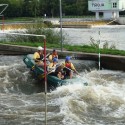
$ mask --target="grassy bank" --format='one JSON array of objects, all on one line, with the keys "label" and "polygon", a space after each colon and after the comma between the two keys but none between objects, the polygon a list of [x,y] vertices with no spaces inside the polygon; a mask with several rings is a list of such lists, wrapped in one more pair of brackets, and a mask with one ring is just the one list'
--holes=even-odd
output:
[{"label": "grassy bank", "polygon": [[[38,23],[30,24],[17,24],[11,25],[13,24],[8,24],[6,28],[8,27],[13,29],[12,25],[13,27],[14,25],[14,29],[18,29],[24,28],[26,29],[25,33],[30,34],[42,34],[46,35],[47,41],[47,48],[51,48],[60,49],[61,46],[59,40],[60,42],[60,32],[58,31],[56,31],[51,28],[47,27],[44,23],[40,22],[41,23],[36,22]],[[125,56],[125,51],[121,50],[113,49],[115,48],[110,48],[108,47],[108,43],[106,43],[104,48],[99,50],[98,45],[98,41],[97,41],[90,37],[91,45],[70,45],[64,44],[63,47],[64,50],[71,51],[83,52],[90,53],[99,53],[100,50],[100,53],[105,54],[120,55]],[[36,47],[40,45],[43,46],[43,43],[40,42],[44,39],[43,38],[33,37],[19,36],[7,35],[6,38],[7,40],[0,41],[0,43],[8,44],[17,45],[29,46]],[[62,38],[64,42],[66,35],[64,34],[62,34]],[[100,23],[105,23],[103,22],[97,22]],[[5,29],[5,26],[4,27]],[[45,28],[46,27],[48,28]]]},{"label": "grassy bank", "polygon": [[[93,47],[88,45],[84,45],[80,46],[81,45],[75,45],[71,46],[71,45],[64,44],[63,46],[63,50],[72,51],[80,52],[93,53],[97,53],[98,55],[99,51],[101,54],[105,54],[118,55],[125,56],[125,51],[121,50],[114,49],[110,49],[104,48],[106,49],[102,49],[98,50],[100,49],[97,47]],[[2,42],[1,40],[0,44],[5,44],[16,45],[27,46],[36,47],[40,46],[44,46],[44,43],[38,42],[33,42],[35,43],[31,42]],[[61,49],[61,45],[60,44],[56,44],[46,43],[47,48],[50,49],[55,49],[59,50]]]}]

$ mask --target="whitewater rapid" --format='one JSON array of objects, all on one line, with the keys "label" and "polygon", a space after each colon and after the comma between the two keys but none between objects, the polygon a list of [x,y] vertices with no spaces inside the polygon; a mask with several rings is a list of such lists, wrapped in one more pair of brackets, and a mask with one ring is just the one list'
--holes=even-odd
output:
[{"label": "whitewater rapid", "polygon": [[[51,90],[47,94],[47,121],[48,125],[124,125],[125,123],[125,73],[121,71],[113,71],[104,69],[99,71],[93,64],[93,68],[91,67],[91,71],[82,70],[80,73],[81,77],[78,76],[79,79],[84,79],[88,82],[88,86],[85,86],[79,81],[73,83],[65,86],[61,86]],[[22,60],[23,56],[0,56],[0,115],[0,125],[45,125],[45,97],[44,88],[42,88],[42,83],[38,83],[38,81],[34,79],[30,73],[30,71],[25,65]],[[89,68],[93,63],[86,63]]]}]

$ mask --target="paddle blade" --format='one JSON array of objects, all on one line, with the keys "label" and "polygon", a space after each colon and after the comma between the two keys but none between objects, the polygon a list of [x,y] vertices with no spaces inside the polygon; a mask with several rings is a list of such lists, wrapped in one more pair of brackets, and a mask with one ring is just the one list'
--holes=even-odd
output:
[{"label": "paddle blade", "polygon": [[44,73],[39,75],[38,74],[38,79],[41,79],[39,80],[44,79],[45,75]]}]

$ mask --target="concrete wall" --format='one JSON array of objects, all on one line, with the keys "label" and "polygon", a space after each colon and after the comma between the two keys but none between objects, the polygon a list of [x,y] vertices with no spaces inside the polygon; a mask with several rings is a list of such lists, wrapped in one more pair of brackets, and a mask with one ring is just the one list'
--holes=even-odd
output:
[{"label": "concrete wall", "polygon": [[[120,56],[110,55],[101,54],[100,61],[101,67],[102,67],[106,69],[117,70],[125,71],[125,58],[124,56]],[[34,53],[37,49],[36,47],[32,47],[20,46],[12,45],[0,44],[0,55],[24,55]],[[98,64],[99,57],[98,59],[98,54],[90,53],[75,52],[65,51],[61,52],[60,50],[57,50],[59,55],[59,57],[65,57],[67,55],[80,59],[85,60],[90,60],[97,61]],[[48,53],[53,51],[51,49],[47,49],[47,53]]]},{"label": "concrete wall", "polygon": [[119,17],[116,22],[122,25],[125,25],[125,17]]}]

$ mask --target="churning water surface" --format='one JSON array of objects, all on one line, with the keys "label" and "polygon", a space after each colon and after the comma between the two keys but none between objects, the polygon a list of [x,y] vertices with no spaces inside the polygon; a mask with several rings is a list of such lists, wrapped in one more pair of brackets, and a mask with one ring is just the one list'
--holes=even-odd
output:
[{"label": "churning water surface", "polygon": [[[85,78],[88,83],[88,86],[85,86],[81,83],[79,81],[65,86],[61,86],[56,88],[52,91],[50,90],[47,95],[47,105],[48,109],[47,116],[47,124],[50,125],[125,125],[125,73],[120,71],[101,70],[97,70],[96,63],[92,62],[80,61],[74,60],[75,64],[78,68],[80,63],[80,70],[79,70],[82,77],[78,78],[84,80]],[[25,65],[22,60],[23,56],[0,56],[0,125],[45,125],[45,95],[42,87],[38,81],[34,79]],[[91,70],[83,70],[87,67]],[[85,66],[81,64],[87,65]]]},{"label": "churning water surface", "polygon": [[[63,27],[62,32],[65,36],[65,40],[62,42],[67,43],[71,45],[87,45],[85,44],[89,45],[92,44],[93,41],[96,45],[98,42],[96,41],[100,41],[100,45],[101,49],[105,44],[107,44],[109,49],[111,46],[115,46],[115,48],[121,50],[125,50],[125,25],[104,25],[100,26],[94,26],[91,28],[64,28]],[[2,33],[4,32],[1,29],[0,34],[1,38],[0,39],[5,39],[6,39],[6,35],[1,34]],[[15,30],[10,30],[5,30],[4,33],[13,32],[15,32]],[[16,30],[17,31],[19,32],[22,31],[24,32],[25,30],[23,29],[19,29],[21,30]],[[53,30],[55,30],[59,31],[60,29],[61,28],[56,28]],[[99,33],[100,31],[100,35]]]},{"label": "churning water surface", "polygon": [[[103,47],[103,44],[104,46],[106,42],[108,45],[108,47],[115,46],[117,50],[118,49],[121,50],[125,50],[125,25],[106,25],[104,26],[96,26],[91,28],[85,29],[87,28],[65,28],[64,27],[63,32],[66,36],[65,42],[70,44],[71,45],[87,45],[85,44],[89,45],[92,44],[91,38],[92,38],[94,43],[98,43],[97,41],[101,40],[100,41],[100,47]],[[100,35],[99,33],[100,31]]]}]

